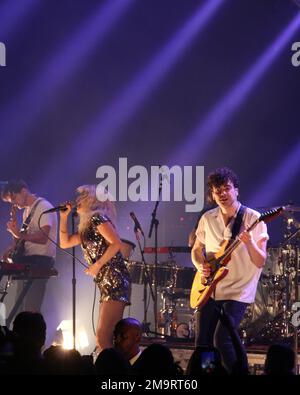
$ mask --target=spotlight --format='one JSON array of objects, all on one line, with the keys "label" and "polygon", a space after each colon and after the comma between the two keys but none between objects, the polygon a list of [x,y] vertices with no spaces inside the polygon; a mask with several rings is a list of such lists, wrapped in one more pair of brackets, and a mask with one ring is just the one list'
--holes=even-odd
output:
[{"label": "spotlight", "polygon": [[[61,345],[65,349],[73,349],[73,339],[72,320],[62,320],[57,329],[55,342],[55,345]],[[78,324],[76,334],[76,344],[78,351],[82,351],[89,346],[88,338],[87,334],[83,325]]]}]

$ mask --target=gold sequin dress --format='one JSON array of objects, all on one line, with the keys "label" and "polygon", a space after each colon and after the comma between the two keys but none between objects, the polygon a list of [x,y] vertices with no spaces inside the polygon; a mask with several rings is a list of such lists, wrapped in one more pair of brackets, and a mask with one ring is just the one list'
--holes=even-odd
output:
[{"label": "gold sequin dress", "polygon": [[[131,282],[129,273],[121,253],[117,252],[115,256],[100,269],[94,281],[95,281],[100,291],[100,303],[104,301],[113,300],[125,302],[128,306],[130,304]],[[88,226],[85,232],[81,236],[81,247],[85,258],[88,264],[91,265],[101,258],[107,249],[108,247],[108,243],[98,230],[96,227],[106,222],[111,222],[107,216],[99,214],[94,214],[91,218]]]}]

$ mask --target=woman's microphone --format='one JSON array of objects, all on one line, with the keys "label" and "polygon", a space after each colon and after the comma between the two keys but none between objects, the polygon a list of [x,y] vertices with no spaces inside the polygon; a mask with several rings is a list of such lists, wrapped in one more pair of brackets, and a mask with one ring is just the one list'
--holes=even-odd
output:
[{"label": "woman's microphone", "polygon": [[73,202],[69,202],[66,204],[60,205],[47,210],[43,212],[43,214],[50,213],[58,211],[65,211],[69,208],[66,206],[71,205],[72,209],[76,209],[76,204]]}]

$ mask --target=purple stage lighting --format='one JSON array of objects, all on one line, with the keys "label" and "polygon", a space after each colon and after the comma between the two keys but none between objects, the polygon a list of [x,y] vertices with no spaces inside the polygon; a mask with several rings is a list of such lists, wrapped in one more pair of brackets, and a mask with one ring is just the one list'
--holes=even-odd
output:
[{"label": "purple stage lighting", "polygon": [[174,153],[170,159],[169,163],[184,163],[187,161],[201,160],[201,155],[204,155],[209,146],[223,129],[225,125],[232,117],[238,109],[245,101],[253,89],[266,72],[272,65],[282,50],[289,48],[289,42],[293,35],[300,28],[300,11],[296,16],[259,58],[255,63],[235,85],[216,105],[203,120],[201,119],[195,129],[190,133],[186,143],[180,149]]},{"label": "purple stage lighting", "polygon": [[0,12],[0,35],[1,39],[7,39],[17,32],[24,22],[27,16],[31,14],[33,9],[42,4],[37,0],[30,0],[14,1],[8,0],[1,5]]},{"label": "purple stage lighting", "polygon": [[[134,114],[141,106],[159,84],[163,78],[192,42],[205,27],[215,14],[218,9],[224,2],[224,0],[209,0],[196,11],[180,29],[175,35],[159,52],[154,58],[129,84],[124,91],[99,114],[81,134],[76,136],[76,140],[73,146],[68,149],[68,155],[72,158],[76,158],[77,169],[91,165],[95,166],[99,165],[96,154],[100,151],[105,152],[110,144],[114,142],[120,129]],[[54,165],[57,170],[53,171],[53,164],[51,164],[51,174],[58,172],[66,166],[65,153],[62,157],[54,160]]]},{"label": "purple stage lighting", "polygon": [[249,204],[253,206],[263,206],[274,205],[279,204],[277,200],[288,185],[293,179],[297,179],[296,177],[300,170],[300,139],[298,143],[295,147],[288,155],[282,163],[275,169],[271,169],[272,176],[267,180],[262,183],[262,185],[249,200]]},{"label": "purple stage lighting", "polygon": [[[47,63],[47,64],[41,67],[42,71],[34,81],[30,81],[21,94],[0,113],[0,119],[2,119],[2,133],[6,133],[8,137],[6,144],[6,151],[9,155],[17,141],[19,146],[30,137],[30,132],[29,128],[34,121],[49,104],[50,100],[54,98],[58,90],[62,88],[86,61],[88,56],[92,53],[96,46],[98,51],[100,45],[119,19],[135,0],[109,0],[104,5],[102,2],[100,7],[92,12],[91,16],[72,36],[68,38]],[[15,116],[15,109],[18,108],[18,117]]]}]

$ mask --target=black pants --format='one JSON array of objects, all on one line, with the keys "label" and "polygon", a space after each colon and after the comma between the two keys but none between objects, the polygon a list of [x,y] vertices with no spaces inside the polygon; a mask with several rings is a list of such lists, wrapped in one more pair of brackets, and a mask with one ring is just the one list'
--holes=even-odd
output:
[{"label": "black pants", "polygon": [[[237,356],[231,335],[226,327],[219,321],[221,306],[228,317],[229,317],[235,330],[237,336],[237,330],[246,310],[248,304],[232,300],[216,301],[214,299],[210,298],[200,311],[198,311],[196,315],[197,319],[196,336],[196,346],[207,345],[216,347],[220,352],[222,358],[222,362],[227,371],[231,373],[236,365],[237,363]],[[239,343],[239,351],[243,356],[242,360],[247,362],[246,350],[238,337]]]}]

